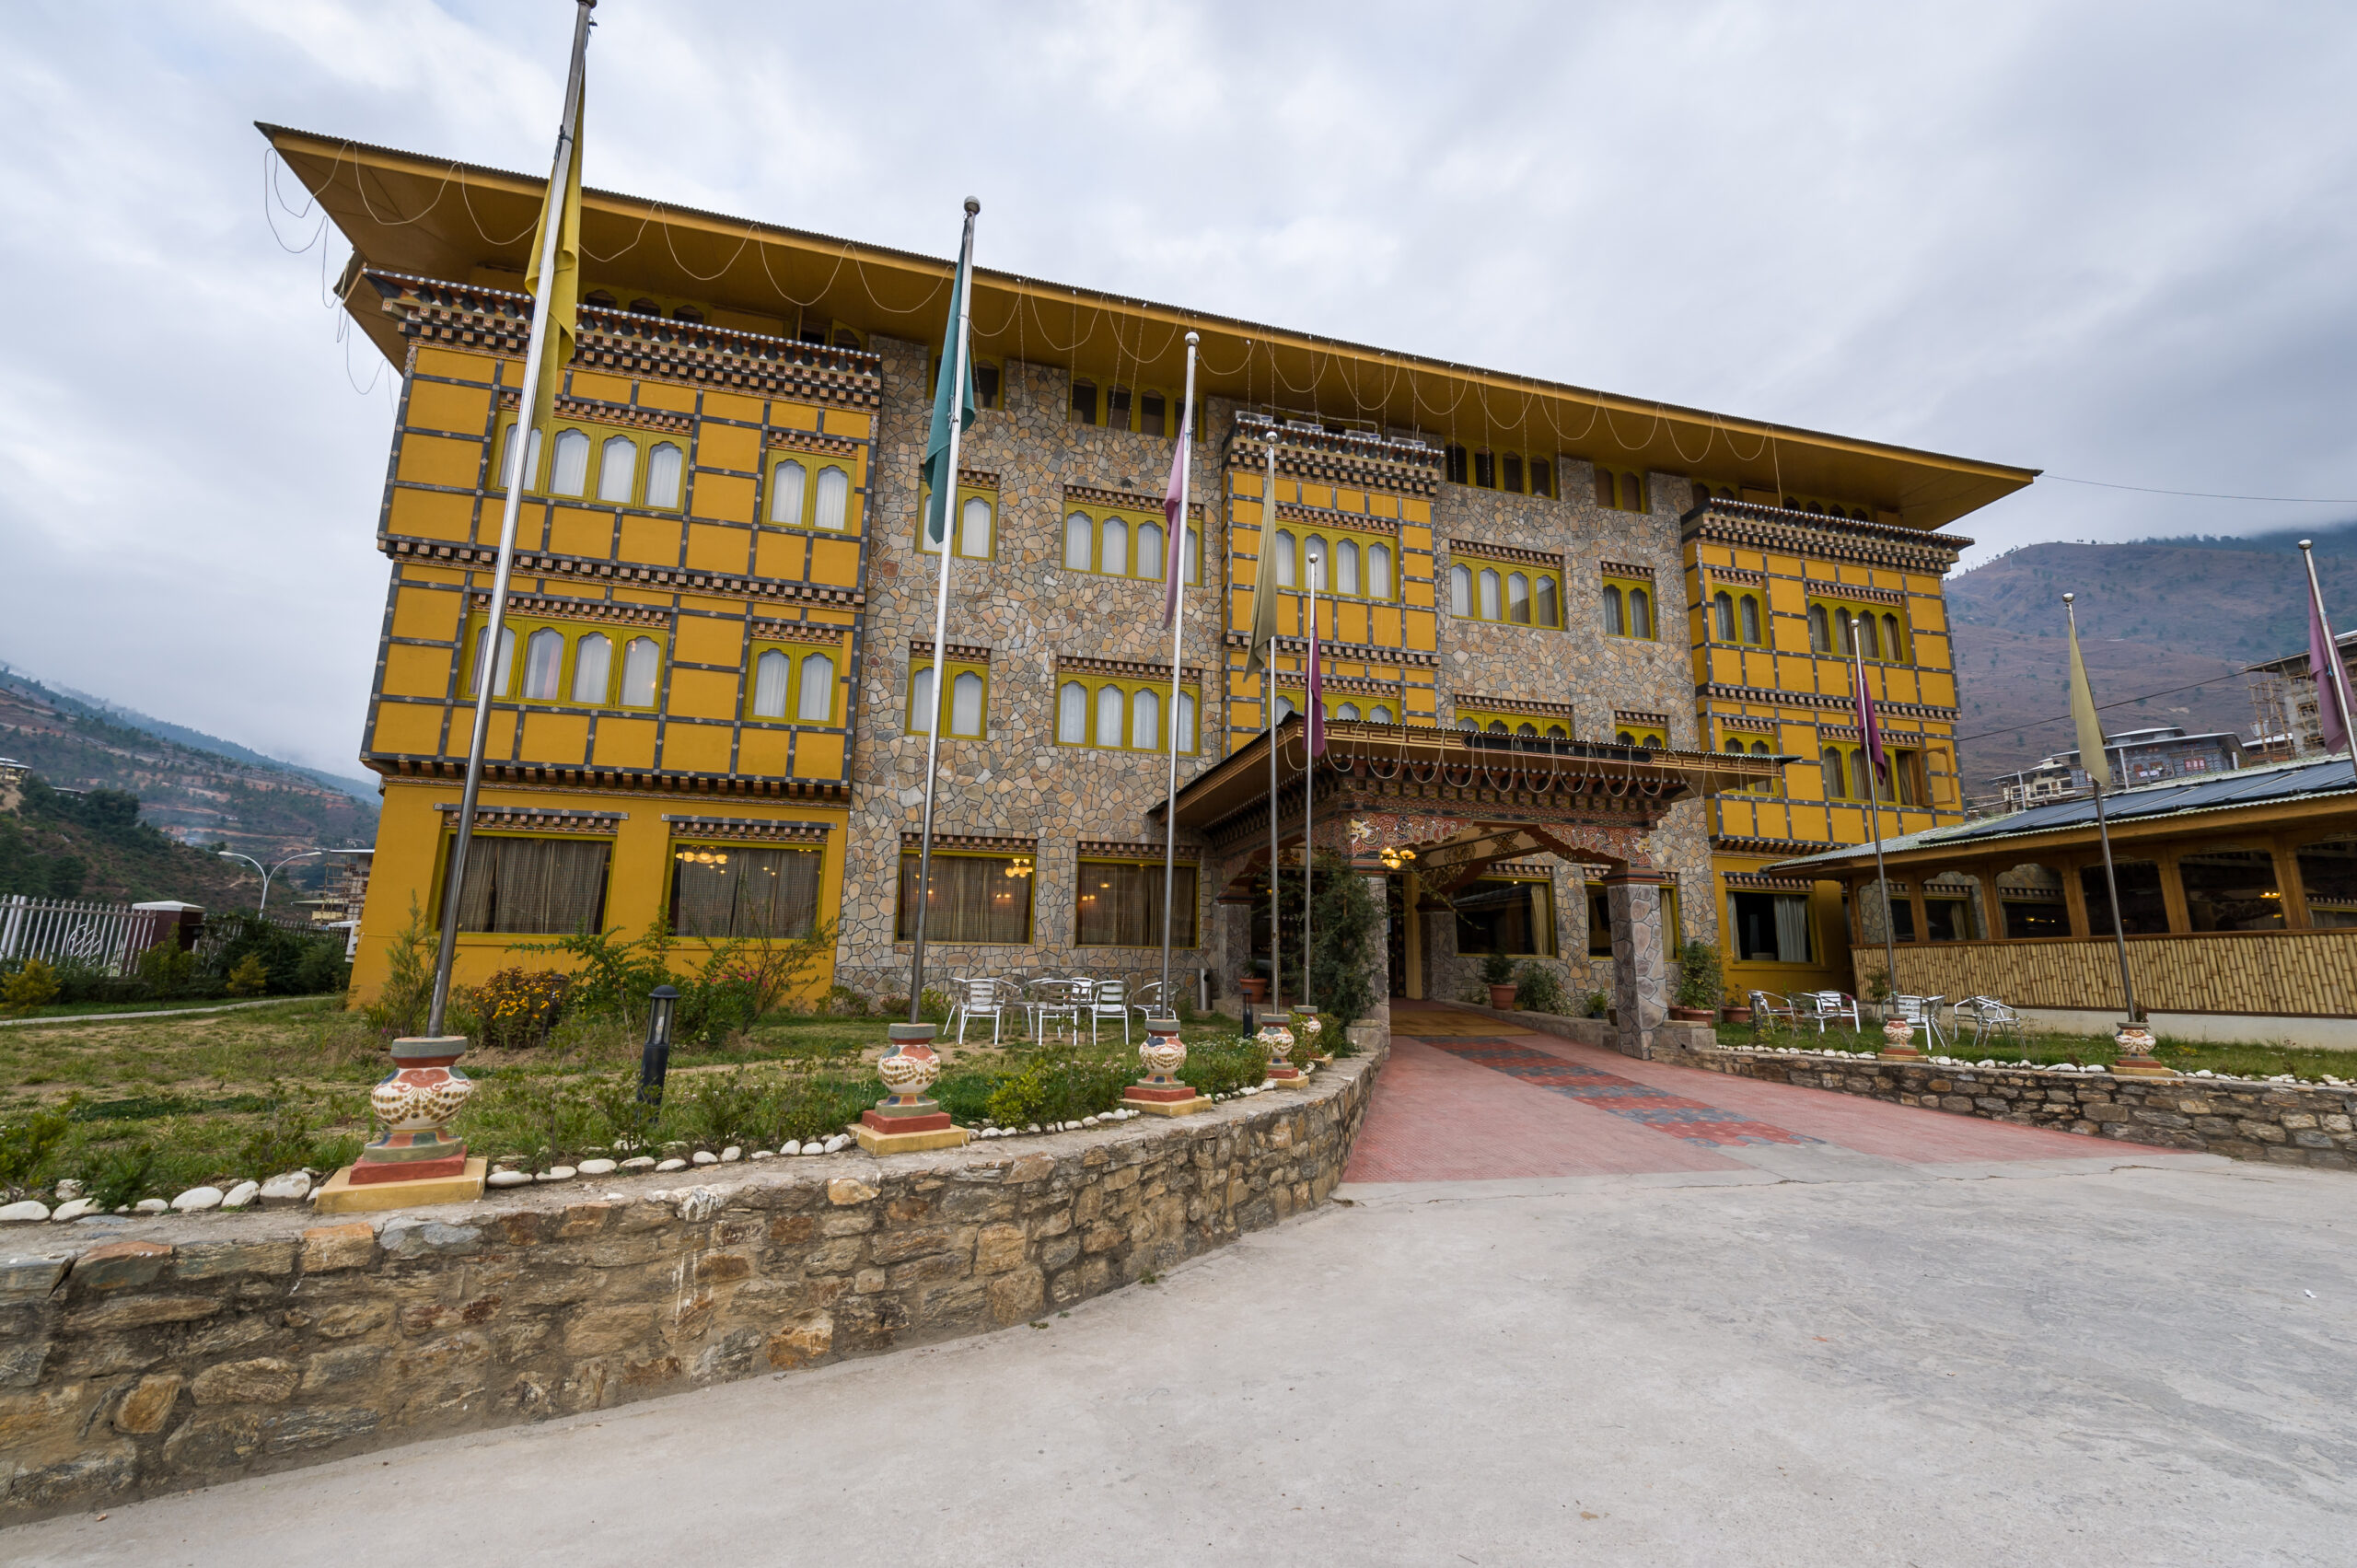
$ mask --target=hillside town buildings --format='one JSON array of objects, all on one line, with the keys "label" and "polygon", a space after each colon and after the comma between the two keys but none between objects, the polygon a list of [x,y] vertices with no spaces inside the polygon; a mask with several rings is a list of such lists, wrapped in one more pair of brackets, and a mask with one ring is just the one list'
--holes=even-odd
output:
[{"label": "hillside town buildings", "polygon": [[[1304,587],[1317,574],[1324,689],[1337,751],[1312,777],[1319,840],[1383,884],[1394,993],[1457,997],[1491,950],[1553,964],[1574,988],[1608,988],[1614,939],[1719,944],[1733,992],[1851,983],[1840,885],[1777,864],[1869,840],[1868,779],[1848,694],[1858,649],[1896,760],[1879,800],[1886,837],[1961,820],[1956,686],[1941,578],[1968,543],[1947,526],[2032,481],[2033,472],[1469,367],[980,269],[973,316],[979,395],[946,540],[920,539],[918,470],[949,287],[946,261],[599,191],[585,197],[586,299],[551,438],[512,439],[529,305],[520,277],[539,180],[270,126],[269,142],[354,242],[343,291],[352,317],[403,378],[376,540],[389,574],[363,761],[385,781],[355,984],[379,984],[395,935],[436,910],[481,660],[494,668],[490,761],[462,911],[461,980],[506,965],[513,944],[580,928],[668,931],[685,946],[834,933],[824,984],[904,992],[927,721],[938,680],[948,691],[932,920],[936,970],[1142,972],[1159,958],[1167,737],[1181,738],[1177,943],[1183,970],[1225,999],[1265,949],[1267,725],[1302,703]],[[1190,584],[1177,700],[1162,629],[1163,485],[1183,416],[1184,335],[1202,335],[1183,568]],[[527,491],[502,645],[482,635],[505,484]],[[1251,586],[1268,570],[1284,591],[1274,693],[1244,667]],[[1276,732],[1293,858],[1303,784],[1297,721]],[[945,545],[954,571],[947,639],[932,642],[935,572]]]},{"label": "hillside town buildings", "polygon": [[[2120,788],[2185,777],[2204,777],[2241,768],[2245,756],[2243,738],[2231,732],[2188,733],[2181,726],[2159,726],[2104,737],[2114,780]],[[2091,795],[2091,782],[2076,749],[2048,755],[2029,769],[1998,776],[1989,781],[2000,785],[2005,807],[2010,810]]]}]

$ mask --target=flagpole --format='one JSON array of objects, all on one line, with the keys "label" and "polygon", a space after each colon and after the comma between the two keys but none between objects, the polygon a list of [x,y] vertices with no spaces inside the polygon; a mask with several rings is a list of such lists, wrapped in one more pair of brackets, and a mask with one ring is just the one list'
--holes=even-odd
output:
[{"label": "flagpole", "polygon": [[1894,921],[1890,900],[1890,890],[1879,824],[1878,792],[1875,785],[1877,769],[1869,746],[1871,738],[1865,728],[1867,696],[1863,668],[1863,645],[1853,619],[1849,623],[1862,747],[1867,747],[1865,773],[1868,787],[1871,831],[1874,840],[1879,889],[1885,908],[1885,936],[1888,993],[1894,999],[1898,993],[1899,981],[1896,966]]},{"label": "flagpole", "polygon": [[[2134,997],[2112,852],[2108,838],[2104,801],[2104,786],[2100,779],[2090,774],[2118,959],[2129,1022],[2132,1025],[2142,1020]],[[2076,642],[2074,593],[2063,594],[2070,632],[2075,648]]]},{"label": "flagpole", "polygon": [[1325,552],[1322,549],[1313,555],[1306,552],[1306,668],[1305,674],[1305,726],[1304,966],[1303,1005],[1315,1009],[1311,974],[1311,906],[1314,900],[1314,772],[1318,754],[1312,742],[1322,722],[1318,666],[1317,608],[1318,577],[1324,563]]},{"label": "flagpole", "polygon": [[[1174,535],[1166,557],[1165,570],[1172,573],[1171,694],[1167,713],[1170,736],[1166,814],[1166,861],[1163,900],[1161,995],[1165,1014],[1178,1016],[1171,992],[1175,865],[1175,801],[1179,740],[1180,685],[1185,600],[1184,566],[1188,558],[1185,548],[1190,472],[1188,447],[1190,441],[1199,334],[1190,331],[1187,335],[1187,368],[1175,466],[1178,475],[1176,517],[1167,520]],[[1197,729],[1202,720],[1200,696]]]},{"label": "flagpole", "polygon": [[[932,705],[926,751],[927,765],[920,849],[920,885],[912,947],[909,1024],[921,1022],[929,905],[931,843],[934,831],[940,739],[948,691],[946,631],[951,565],[958,520],[956,502],[963,419],[962,397],[968,373],[972,248],[979,201],[970,196],[964,203],[965,215],[956,284],[958,315],[952,360],[946,452],[937,486],[943,521],[935,622]],[[919,518],[920,540],[924,530],[924,519]]]},{"label": "flagpole", "polygon": [[[447,872],[444,906],[424,1036],[443,1036],[471,832],[484,763],[493,682],[499,656],[523,493],[535,476],[526,471],[552,319],[548,302],[556,290],[556,256],[582,103],[586,41],[596,0],[579,0],[558,140],[543,205],[541,245],[535,275],[541,281],[534,297],[517,421],[507,439],[515,457],[513,474],[503,474],[506,489],[482,654],[477,660],[475,705],[459,818]],[[493,462],[505,462],[505,454],[493,453]]]},{"label": "flagpole", "polygon": [[[1282,936],[1279,842],[1276,695],[1272,649],[1264,655],[1262,667],[1264,708],[1268,718],[1269,795],[1271,900],[1271,1012],[1282,1019]],[[1259,574],[1273,574],[1276,568],[1276,493],[1277,458],[1274,419],[1267,435],[1262,521]],[[1262,586],[1272,596],[1277,588],[1272,575]]]},{"label": "flagpole", "polygon": [[2357,718],[2352,718],[2347,674],[2325,610],[2312,552],[2313,540],[2298,540],[2310,586],[2314,612],[2323,635],[2323,649],[2339,703],[2341,726],[2350,747],[2352,761],[2357,761]]}]

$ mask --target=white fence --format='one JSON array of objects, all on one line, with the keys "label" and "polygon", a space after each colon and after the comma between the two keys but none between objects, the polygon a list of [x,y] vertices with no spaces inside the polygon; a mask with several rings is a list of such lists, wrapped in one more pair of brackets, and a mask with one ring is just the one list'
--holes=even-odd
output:
[{"label": "white fence", "polygon": [[0,960],[24,958],[84,965],[122,976],[134,972],[138,957],[178,923],[178,912],[140,909],[129,904],[108,904],[64,900],[38,900],[19,895],[0,899]]}]

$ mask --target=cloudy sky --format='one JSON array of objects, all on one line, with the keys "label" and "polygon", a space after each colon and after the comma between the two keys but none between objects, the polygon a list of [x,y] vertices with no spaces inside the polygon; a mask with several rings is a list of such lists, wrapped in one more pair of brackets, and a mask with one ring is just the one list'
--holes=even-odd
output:
[{"label": "cloudy sky", "polygon": [[[946,255],[966,192],[985,202],[981,256],[1003,268],[1536,376],[2126,484],[2276,497],[2357,497],[2350,394],[2356,354],[2357,11],[2319,5],[781,5],[605,0],[592,47],[587,178],[597,185]],[[258,119],[518,169],[547,165],[573,6],[564,0],[186,0],[174,4],[18,3],[0,64],[0,256],[15,316],[0,344],[0,661],[295,760],[353,773],[387,570],[371,547],[393,401],[380,358],[322,303],[343,245],[267,203]],[[1959,525],[1991,551],[2042,540],[2253,531],[2357,515],[2328,506],[2173,498],[2049,481]]]}]

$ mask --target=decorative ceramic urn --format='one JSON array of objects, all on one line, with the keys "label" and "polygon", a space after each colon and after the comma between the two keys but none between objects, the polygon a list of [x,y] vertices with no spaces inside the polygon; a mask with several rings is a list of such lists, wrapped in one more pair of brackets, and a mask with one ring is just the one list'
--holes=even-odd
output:
[{"label": "decorative ceramic urn", "polygon": [[351,1173],[350,1183],[355,1186],[445,1177],[463,1173],[466,1160],[466,1144],[447,1133],[447,1125],[474,1092],[475,1086],[453,1065],[470,1044],[465,1036],[403,1038],[390,1046],[394,1069],[370,1091],[371,1109],[386,1131],[364,1148]]},{"label": "decorative ceramic urn", "polygon": [[1138,1053],[1145,1076],[1143,1082],[1155,1087],[1172,1085],[1187,1058],[1187,1050],[1179,1036],[1179,1027],[1175,1019],[1153,1019],[1145,1024],[1146,1041],[1139,1048]]},{"label": "decorative ceramic urn", "polygon": [[1914,1025],[1904,1017],[1893,1016],[1885,1019],[1882,1026],[1885,1042],[1880,1054],[1887,1057],[1914,1058],[1922,1054],[1913,1044]]},{"label": "decorative ceramic urn", "polygon": [[942,1063],[933,1045],[936,1027],[930,1023],[890,1025],[891,1050],[878,1060],[876,1071],[890,1093],[863,1115],[859,1125],[873,1132],[897,1135],[944,1132],[953,1127],[949,1115],[924,1095],[938,1078]]},{"label": "decorative ceramic urn", "polygon": [[904,1100],[919,1098],[936,1082],[940,1072],[939,1057],[929,1042],[898,1042],[896,1050],[881,1058],[877,1069],[879,1075],[895,1098]]},{"label": "decorative ceramic urn", "polygon": [[1284,1083],[1298,1078],[1303,1074],[1288,1060],[1290,1051],[1295,1043],[1295,1038],[1292,1030],[1281,1024],[1272,1024],[1262,1027],[1256,1038],[1268,1050],[1269,1059],[1266,1078]]},{"label": "decorative ceramic urn", "polygon": [[2119,1054],[2111,1070],[2117,1075],[2151,1076],[2177,1076],[2177,1072],[2155,1060],[2151,1053],[2156,1041],[2151,1028],[2138,1021],[2122,1024],[2114,1038]]}]

